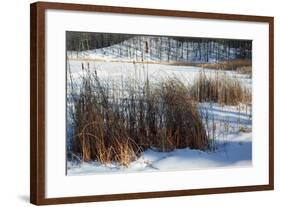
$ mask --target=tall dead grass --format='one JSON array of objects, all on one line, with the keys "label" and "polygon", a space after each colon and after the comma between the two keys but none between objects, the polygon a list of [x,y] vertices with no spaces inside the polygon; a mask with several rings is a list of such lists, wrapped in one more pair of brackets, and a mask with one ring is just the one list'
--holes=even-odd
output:
[{"label": "tall dead grass", "polygon": [[83,73],[79,91],[70,88],[73,99],[73,112],[74,132],[73,153],[80,156],[82,161],[87,161],[96,160],[103,164],[116,162],[124,166],[127,166],[140,155],[143,150],[152,147],[160,151],[169,151],[178,148],[185,148],[187,147],[204,150],[208,149],[208,138],[198,110],[198,105],[189,95],[189,88],[178,80],[172,79],[151,85],[148,79],[142,86],[136,87],[135,81],[129,81],[120,84],[120,90],[112,89],[111,85],[102,81],[99,77],[97,73],[83,67]]},{"label": "tall dead grass", "polygon": [[120,115],[111,102],[110,104],[108,90],[99,80],[96,75],[87,74],[87,76],[83,78],[79,94],[74,100],[74,115],[75,119],[74,130],[75,138],[74,144],[76,153],[81,154],[82,160],[84,161],[97,160],[103,164],[104,164],[116,161],[125,166],[128,166],[131,161],[133,161],[140,152],[138,145],[131,138],[128,130],[124,126],[125,120]]},{"label": "tall dead grass", "polygon": [[174,77],[158,83],[150,83],[149,79],[141,83],[134,79],[122,80],[118,85],[109,82],[105,82],[100,78],[95,70],[87,66],[82,65],[81,83],[77,83],[69,72],[71,86],[67,88],[72,96],[71,103],[67,106],[71,108],[74,130],[74,137],[72,145],[73,154],[80,157],[82,161],[98,161],[103,164],[116,162],[124,166],[129,166],[131,162],[138,158],[143,151],[148,148],[152,148],[162,151],[169,151],[179,148],[188,148],[204,150],[214,149],[215,127],[214,120],[202,117],[199,111],[199,102],[214,102],[225,105],[234,105],[251,102],[251,91],[241,85],[237,79],[218,72],[214,75],[210,76],[202,72],[191,85],[187,85]]},{"label": "tall dead grass", "polygon": [[[151,120],[156,120],[156,123],[158,122],[158,127],[154,122],[154,125],[150,126],[151,130],[153,133],[150,139],[153,140],[152,145],[156,147],[162,151],[167,151],[172,150],[176,148],[185,148],[187,147],[197,149],[206,150],[208,145],[208,140],[205,129],[201,120],[200,115],[198,111],[198,104],[192,100],[189,94],[189,89],[180,81],[176,79],[169,79],[158,86],[152,93],[153,100],[157,99],[161,102],[156,104],[155,108],[156,110],[153,114],[157,115],[155,117],[151,117]],[[157,130],[152,129],[156,125]],[[149,103],[151,100],[149,98]]]},{"label": "tall dead grass", "polygon": [[243,86],[238,79],[234,77],[230,77],[224,74],[225,73],[218,72],[214,75],[207,75],[203,72],[200,72],[199,76],[195,80],[193,84],[190,88],[190,93],[193,98],[199,102],[214,102],[218,103],[222,105],[236,105],[240,103],[244,103],[247,104],[251,102],[251,90]]},{"label": "tall dead grass", "polygon": [[252,76],[252,66],[242,66],[237,68],[237,72],[241,74],[246,74],[250,76],[251,78]]},{"label": "tall dead grass", "polygon": [[252,65],[252,61],[247,59],[237,59],[235,60],[230,60],[222,61],[214,63],[201,63],[197,65],[204,68],[214,69],[223,70],[231,70],[235,71],[239,68],[244,67],[249,67],[249,69]]}]

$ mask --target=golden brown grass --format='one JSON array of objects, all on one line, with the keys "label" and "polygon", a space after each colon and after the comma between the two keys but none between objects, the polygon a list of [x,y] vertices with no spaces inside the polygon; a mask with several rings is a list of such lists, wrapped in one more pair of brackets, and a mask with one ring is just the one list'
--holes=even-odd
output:
[{"label": "golden brown grass", "polygon": [[246,104],[251,102],[251,90],[247,88],[242,86],[238,79],[233,77],[232,78],[222,73],[217,73],[213,76],[208,76],[202,71],[196,80],[195,80],[193,85],[190,88],[190,92],[192,97],[199,102],[215,102],[224,105],[236,105],[240,103],[244,103]]},{"label": "golden brown grass", "polygon": [[251,78],[252,74],[252,66],[242,66],[237,68],[237,72],[241,74],[246,74],[250,75]]},{"label": "golden brown grass", "polygon": [[151,84],[148,79],[141,87],[136,87],[136,81],[134,80],[119,84],[123,87],[119,90],[110,90],[113,86],[100,80],[96,72],[91,72],[90,70],[82,69],[85,73],[82,77],[82,82],[79,87],[79,91],[72,90],[73,102],[74,140],[73,144],[73,153],[78,156],[84,161],[97,161],[103,164],[116,162],[123,166],[129,166],[131,162],[138,158],[145,149],[152,147],[160,151],[169,151],[179,148],[190,148],[204,150],[210,149],[211,145],[211,140],[214,135],[208,131],[212,126],[206,128],[202,120],[198,107],[198,102],[215,102],[220,104],[233,105],[251,102],[251,91],[241,85],[241,83],[236,78],[228,77],[225,73],[219,72],[212,76],[207,76],[203,71],[198,77],[192,85],[186,85],[179,80],[174,78],[168,79],[157,84]]},{"label": "golden brown grass", "polygon": [[[189,89],[180,81],[176,79],[170,79],[160,84],[160,85],[152,92],[148,101],[149,105],[153,105],[155,106],[149,109],[149,114],[153,114],[155,115],[149,118],[149,124],[151,145],[162,151],[169,151],[178,148],[187,148],[185,147],[206,150],[208,145],[208,140],[198,109],[197,103],[193,101],[189,95]],[[152,103],[155,100],[159,101]]]},{"label": "golden brown grass", "polygon": [[198,110],[198,105],[189,95],[189,89],[182,83],[178,80],[172,79],[162,82],[157,85],[150,86],[148,79],[143,88],[139,90],[135,90],[135,86],[128,83],[124,84],[123,92],[127,97],[120,97],[114,92],[110,92],[108,85],[101,82],[96,73],[92,73],[88,72],[83,78],[79,93],[74,92],[73,96],[74,108],[73,112],[74,122],[74,154],[80,155],[82,161],[98,161],[103,164],[116,162],[123,166],[127,166],[140,155],[143,150],[148,148],[153,147],[160,151],[169,151],[178,148],[184,148],[188,147],[196,149],[206,150],[208,147],[208,138]]},{"label": "golden brown grass", "polygon": [[245,60],[240,59],[236,60],[233,60],[221,61],[217,63],[206,63],[198,64],[196,65],[205,68],[213,69],[224,70],[237,70],[238,68],[245,67],[250,67],[252,65],[251,60]]}]

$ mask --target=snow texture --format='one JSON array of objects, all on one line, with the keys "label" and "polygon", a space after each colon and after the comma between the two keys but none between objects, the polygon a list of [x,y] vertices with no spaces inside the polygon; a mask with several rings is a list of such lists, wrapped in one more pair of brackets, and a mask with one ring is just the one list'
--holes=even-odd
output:
[{"label": "snow texture", "polygon": [[[101,164],[95,161],[82,163],[78,162],[67,162],[67,175],[80,175],[102,173],[118,173],[156,171],[208,169],[222,167],[251,167],[252,161],[252,133],[251,106],[221,106],[211,103],[200,103],[200,111],[202,114],[207,113],[215,123],[217,130],[215,140],[215,150],[211,151],[203,151],[186,148],[184,149],[178,149],[168,152],[160,152],[155,149],[149,149],[143,152],[141,156],[127,167],[120,166],[117,162],[106,165]],[[83,75],[83,71],[81,70],[82,64],[97,72],[97,74],[102,80],[107,81],[116,82],[115,88],[122,80],[134,78],[141,82],[148,76],[151,81],[160,81],[170,77],[175,77],[186,83],[192,82],[197,75],[203,71],[207,75],[211,76],[216,74],[217,70],[205,69],[191,66],[166,64],[164,63],[160,64],[150,56],[146,56],[141,58],[141,54],[134,53],[136,62],[129,61],[125,58],[116,56],[111,52],[119,49],[120,45],[112,45],[114,46],[78,53],[68,52],[68,73],[71,72],[72,76],[79,85],[79,80]],[[234,71],[224,71],[223,73],[231,77],[235,77],[246,87],[251,88],[252,80],[248,75],[242,74],[238,74]],[[137,62],[139,56],[141,63]],[[123,44],[131,44],[131,41]]]}]

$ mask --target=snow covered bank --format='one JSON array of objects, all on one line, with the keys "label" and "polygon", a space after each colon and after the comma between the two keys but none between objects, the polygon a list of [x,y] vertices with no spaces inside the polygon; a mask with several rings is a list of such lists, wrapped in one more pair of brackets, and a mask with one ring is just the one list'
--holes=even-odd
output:
[{"label": "snow covered bank", "polygon": [[219,143],[217,151],[213,152],[204,152],[199,150],[183,149],[179,149],[169,152],[160,152],[149,149],[144,152],[140,158],[130,164],[128,168],[116,164],[102,165],[97,162],[84,163],[80,165],[73,165],[68,162],[68,175],[72,175],[104,173],[109,173],[140,172],[151,171],[184,170],[189,170],[208,169],[222,167],[251,167],[252,153],[252,146],[251,133],[238,133],[238,134],[229,136],[225,142],[221,141]]},{"label": "snow covered bank", "polygon": [[[191,170],[208,169],[226,167],[251,167],[252,161],[252,135],[251,128],[252,124],[251,117],[244,108],[238,108],[238,106],[226,106],[224,107],[208,103],[201,104],[201,108],[209,108],[208,113],[210,113],[210,118],[213,118],[216,126],[216,132],[215,136],[216,148],[214,151],[205,151],[195,150],[187,148],[183,149],[177,149],[170,152],[160,152],[153,149],[149,149],[143,152],[141,156],[127,167],[120,166],[118,163],[112,163],[107,165],[103,165],[95,161],[76,164],[69,162],[67,164],[67,175],[80,175],[102,173],[119,173],[157,171],[182,170]],[[225,133],[225,126],[229,127],[227,135]]]}]

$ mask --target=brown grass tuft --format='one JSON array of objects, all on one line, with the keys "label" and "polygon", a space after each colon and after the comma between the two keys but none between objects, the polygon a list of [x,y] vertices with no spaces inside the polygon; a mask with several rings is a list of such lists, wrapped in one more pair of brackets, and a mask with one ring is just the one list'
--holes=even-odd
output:
[{"label": "brown grass tuft", "polygon": [[224,105],[236,105],[240,103],[246,103],[246,104],[251,102],[251,91],[245,87],[243,87],[239,81],[234,77],[230,77],[222,73],[218,73],[214,76],[209,76],[202,72],[201,72],[198,77],[190,88],[190,92],[192,97],[196,100],[200,102],[215,102]]},{"label": "brown grass tuft", "polygon": [[239,68],[244,67],[248,67],[252,65],[252,64],[251,60],[245,60],[239,59],[241,60],[233,60],[221,61],[217,63],[206,63],[198,64],[196,65],[205,68],[213,69],[224,70],[237,70]]},{"label": "brown grass tuft", "polygon": [[198,105],[190,98],[188,89],[183,83],[176,79],[171,79],[163,83],[159,86],[161,87],[156,90],[156,94],[158,91],[158,100],[161,100],[161,103],[158,107],[159,114],[156,120],[159,119],[159,125],[157,133],[150,138],[154,141],[153,145],[162,151],[167,151],[172,150],[176,148],[184,148],[188,147],[192,148],[205,150],[208,144],[208,140],[206,134],[200,115],[198,111]]}]

